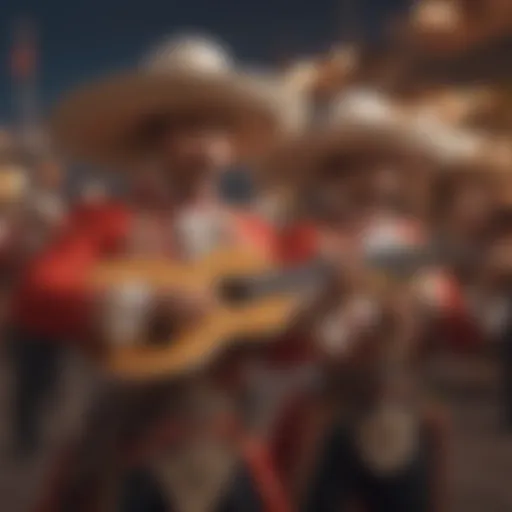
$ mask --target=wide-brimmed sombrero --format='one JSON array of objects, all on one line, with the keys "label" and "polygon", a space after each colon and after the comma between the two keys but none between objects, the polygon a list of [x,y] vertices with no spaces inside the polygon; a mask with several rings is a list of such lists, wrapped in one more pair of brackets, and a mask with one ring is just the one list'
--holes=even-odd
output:
[{"label": "wide-brimmed sombrero", "polygon": [[368,90],[355,90],[342,95],[333,102],[325,117],[299,134],[291,137],[279,144],[263,158],[260,166],[262,175],[270,181],[295,182],[303,176],[313,176],[321,169],[324,162],[331,158],[339,156],[362,158],[370,157],[374,158],[417,157],[423,154],[427,155],[426,147],[422,143],[421,139],[410,127],[394,104],[385,97],[376,92]]},{"label": "wide-brimmed sombrero", "polygon": [[73,92],[58,105],[51,125],[54,138],[58,148],[72,158],[105,166],[122,167],[140,157],[139,149],[133,138],[144,123],[159,115],[182,117],[189,115],[219,116],[232,125],[240,153],[245,156],[255,155],[282,130],[286,130],[294,121],[290,119],[289,97],[282,93],[277,79],[236,69],[232,60],[220,45],[206,38],[186,36],[166,42],[150,54],[138,69],[117,73],[89,84]]}]

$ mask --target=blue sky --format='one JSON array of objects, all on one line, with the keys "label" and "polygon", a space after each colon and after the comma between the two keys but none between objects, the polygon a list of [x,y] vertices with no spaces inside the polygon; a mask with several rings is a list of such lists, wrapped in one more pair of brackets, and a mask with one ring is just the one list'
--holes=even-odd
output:
[{"label": "blue sky", "polygon": [[[9,73],[8,58],[12,27],[17,18],[30,16],[39,25],[42,70],[39,82],[41,102],[45,107],[52,104],[61,92],[74,84],[109,69],[126,66],[134,62],[147,46],[166,35],[189,30],[210,33],[219,37],[232,47],[238,57],[256,63],[272,60],[280,47],[290,47],[298,53],[323,48],[340,33],[339,0],[80,0],[0,0],[0,120],[12,118],[14,111]],[[359,7],[366,37],[376,38],[383,21],[392,13],[398,11],[408,4],[409,0],[354,0]]]}]

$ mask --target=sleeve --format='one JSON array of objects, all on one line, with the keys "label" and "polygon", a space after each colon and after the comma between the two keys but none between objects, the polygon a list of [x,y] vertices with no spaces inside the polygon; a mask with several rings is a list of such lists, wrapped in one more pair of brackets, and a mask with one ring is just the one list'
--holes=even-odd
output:
[{"label": "sleeve", "polygon": [[87,325],[89,299],[87,291],[87,277],[89,269],[102,256],[119,248],[127,227],[127,214],[122,210],[114,207],[107,209],[82,209],[72,213],[64,230],[51,246],[28,265],[18,291],[14,307],[16,319],[29,329],[43,335],[75,338]]},{"label": "sleeve", "polygon": [[307,224],[298,224],[285,227],[276,235],[276,239],[275,248],[276,256],[283,265],[292,265],[301,264],[314,258],[318,255],[320,248],[320,238],[315,226]]}]

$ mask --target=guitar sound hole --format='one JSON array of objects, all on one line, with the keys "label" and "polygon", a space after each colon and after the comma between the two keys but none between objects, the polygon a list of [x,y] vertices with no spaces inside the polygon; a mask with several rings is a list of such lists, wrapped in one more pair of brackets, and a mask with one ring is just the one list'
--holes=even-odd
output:
[{"label": "guitar sound hole", "polygon": [[244,302],[250,299],[250,288],[246,280],[242,278],[228,278],[220,282],[218,288],[218,296],[226,303],[232,305],[236,305]]},{"label": "guitar sound hole", "polygon": [[170,339],[176,334],[177,328],[177,324],[176,319],[169,317],[171,316],[162,312],[156,311],[154,315],[149,322],[148,327],[148,344],[153,345],[164,345],[168,344]]}]

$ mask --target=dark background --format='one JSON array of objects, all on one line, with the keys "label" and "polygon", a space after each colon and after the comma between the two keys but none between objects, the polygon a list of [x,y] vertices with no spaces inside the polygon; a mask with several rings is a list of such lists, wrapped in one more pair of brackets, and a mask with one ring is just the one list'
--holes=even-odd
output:
[{"label": "dark background", "polygon": [[[173,32],[205,32],[219,37],[234,49],[237,57],[259,64],[275,61],[280,54],[300,55],[321,50],[340,37],[347,20],[342,20],[342,0],[85,0],[0,0],[0,124],[11,119],[16,112],[9,60],[13,29],[19,19],[30,18],[37,25],[40,45],[38,92],[42,106],[45,110],[62,91],[76,83],[109,69],[128,65],[136,60],[148,45]],[[359,34],[367,40],[378,41],[385,21],[392,14],[405,8],[412,0],[352,0],[359,20]]]}]

